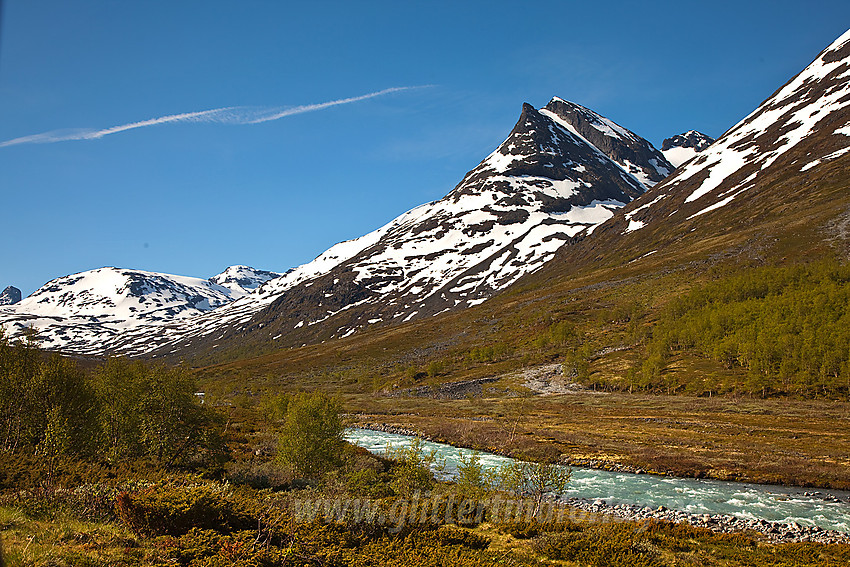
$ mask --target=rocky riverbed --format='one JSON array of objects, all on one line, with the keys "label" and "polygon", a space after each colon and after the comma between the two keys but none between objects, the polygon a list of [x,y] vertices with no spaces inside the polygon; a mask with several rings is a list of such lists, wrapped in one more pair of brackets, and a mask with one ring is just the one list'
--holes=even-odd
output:
[{"label": "rocky riverbed", "polygon": [[416,437],[431,441],[429,437],[425,436],[420,432],[416,430],[397,426],[385,423],[375,422],[370,422],[366,423],[358,423],[356,426],[357,428],[386,433]]},{"label": "rocky riverbed", "polygon": [[[436,399],[447,399],[456,400],[470,398],[481,398],[485,392],[484,385],[497,381],[500,377],[487,377],[477,379],[446,383],[439,385],[427,385],[410,388],[390,390],[383,394],[388,397],[416,397]],[[505,389],[496,390],[490,388],[489,394],[499,393],[504,394],[510,393]]]},{"label": "rocky riverbed", "polygon": [[610,504],[603,500],[591,500],[571,497],[562,500],[570,506],[589,512],[612,515],[627,520],[638,521],[648,519],[654,519],[678,523],[686,522],[695,526],[706,528],[716,532],[727,533],[753,531],[762,534],[770,541],[776,543],[806,542],[850,544],[850,534],[829,530],[824,530],[816,526],[804,526],[794,522],[789,523],[773,522],[762,519],[745,519],[730,515],[716,514],[695,514],[679,510],[673,510],[662,506],[654,508],[630,504]]}]

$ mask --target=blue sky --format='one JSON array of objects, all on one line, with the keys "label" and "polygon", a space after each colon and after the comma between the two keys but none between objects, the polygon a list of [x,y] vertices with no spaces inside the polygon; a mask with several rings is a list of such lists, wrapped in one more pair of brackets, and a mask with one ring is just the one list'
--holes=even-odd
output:
[{"label": "blue sky", "polygon": [[[312,259],[334,243],[362,235],[418,204],[442,197],[508,135],[525,100],[539,108],[555,95],[590,107],[660,146],[663,138],[694,128],[716,137],[759,104],[850,26],[850,2],[837,2],[320,2],[121,2],[13,0],[5,2],[0,39],[0,210],[4,239],[0,252],[0,288],[14,284],[27,295],[51,278],[108,265],[209,278],[234,263],[281,271]],[[229,110],[157,123],[155,119],[224,108]],[[321,105],[401,87],[415,87],[333,105]],[[150,124],[104,135],[102,130],[145,121]],[[49,133],[35,140],[19,139]]]}]

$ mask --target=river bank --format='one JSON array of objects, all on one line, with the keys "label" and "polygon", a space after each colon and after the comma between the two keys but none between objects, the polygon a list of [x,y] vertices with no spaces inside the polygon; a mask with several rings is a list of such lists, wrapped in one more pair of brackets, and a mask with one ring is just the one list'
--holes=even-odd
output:
[{"label": "river bank", "polygon": [[[651,467],[643,467],[626,464],[613,460],[594,458],[585,458],[562,455],[560,461],[562,465],[612,472],[617,472],[633,474],[647,474],[665,477],[704,479],[735,482],[757,482],[740,475],[731,473],[727,471],[710,471],[706,473],[700,472],[692,475],[678,474],[669,470],[657,470]],[[400,426],[383,422],[358,422],[355,427],[386,433],[418,437],[432,442],[448,444],[456,447],[479,451],[483,449],[440,436],[431,436],[411,426]],[[506,448],[487,447],[486,452],[512,458],[511,452]],[[812,486],[811,484],[802,484],[798,487],[817,489],[822,488],[829,489],[829,487]],[[758,482],[762,484],[775,484],[779,486],[786,486],[778,483]]]}]

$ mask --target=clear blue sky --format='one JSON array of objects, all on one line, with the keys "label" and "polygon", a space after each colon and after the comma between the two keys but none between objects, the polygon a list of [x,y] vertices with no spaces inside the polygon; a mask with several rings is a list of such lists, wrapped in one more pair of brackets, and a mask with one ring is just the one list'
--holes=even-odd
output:
[{"label": "clear blue sky", "polygon": [[[539,108],[554,95],[588,106],[659,145],[663,138],[694,128],[716,137],[750,111],[850,26],[850,2],[471,2],[351,2],[151,1],[121,2],[13,0],[5,2],[0,40],[0,143],[47,133],[38,143],[16,143],[0,147],[0,215],[4,242],[0,248],[0,288],[14,284],[27,295],[53,277],[108,265],[208,277],[235,263],[281,271],[310,260],[334,243],[362,235],[418,204],[441,197],[509,134],[525,100]],[[361,96],[390,88],[424,86],[250,124],[256,118],[273,118],[276,111]],[[93,137],[95,132],[140,121],[227,107],[237,109]]]}]

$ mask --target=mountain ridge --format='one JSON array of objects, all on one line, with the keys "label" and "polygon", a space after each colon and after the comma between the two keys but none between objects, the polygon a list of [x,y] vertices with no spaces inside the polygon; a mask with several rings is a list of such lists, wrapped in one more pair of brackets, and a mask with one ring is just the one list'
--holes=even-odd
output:
[{"label": "mountain ridge", "polygon": [[774,177],[810,176],[813,170],[850,152],[850,30],[823,50],[813,62],[778,89],[754,110],[731,128],[695,158],[684,164],[639,200],[626,207],[605,228],[604,232],[624,234],[649,227],[653,224],[678,223],[683,226],[693,224],[704,215],[727,208],[734,203],[739,207],[758,201],[757,197]]},{"label": "mountain ridge", "polygon": [[[242,342],[255,333],[284,345],[347,336],[366,326],[395,320],[404,321],[478,304],[551,258],[560,246],[578,233],[590,231],[622,205],[644,192],[648,187],[559,118],[525,103],[519,119],[508,138],[442,199],[416,207],[374,232],[335,247],[317,259],[258,289],[257,296],[237,302],[219,312],[189,321],[188,332],[174,328],[160,334],[159,352],[177,352],[206,340],[209,348],[218,348],[227,341]],[[325,264],[331,251],[340,246],[346,249],[338,262]],[[657,152],[651,158],[664,169],[672,169]],[[114,346],[118,349],[133,349],[132,340]],[[632,143],[643,139],[629,132]],[[202,324],[216,318],[207,329]],[[322,270],[310,268],[317,261]],[[217,336],[213,342],[204,337]]]},{"label": "mountain ridge", "polygon": [[[426,316],[478,304],[552,258],[559,247],[581,232],[586,234],[673,169],[647,141],[590,110],[555,97],[540,111],[525,103],[518,121],[506,140],[460,181],[444,198],[412,209],[370,234],[338,244],[311,261],[269,281],[215,310],[182,319],[177,323],[160,320],[151,325],[143,325],[86,347],[91,355],[103,351],[138,355],[150,352],[151,346],[159,355],[174,353],[199,340],[208,342],[207,348],[215,348],[211,336],[236,341],[263,328],[268,340],[314,340],[347,335],[369,325]],[[306,329],[335,318],[335,328],[307,334]]]}]

